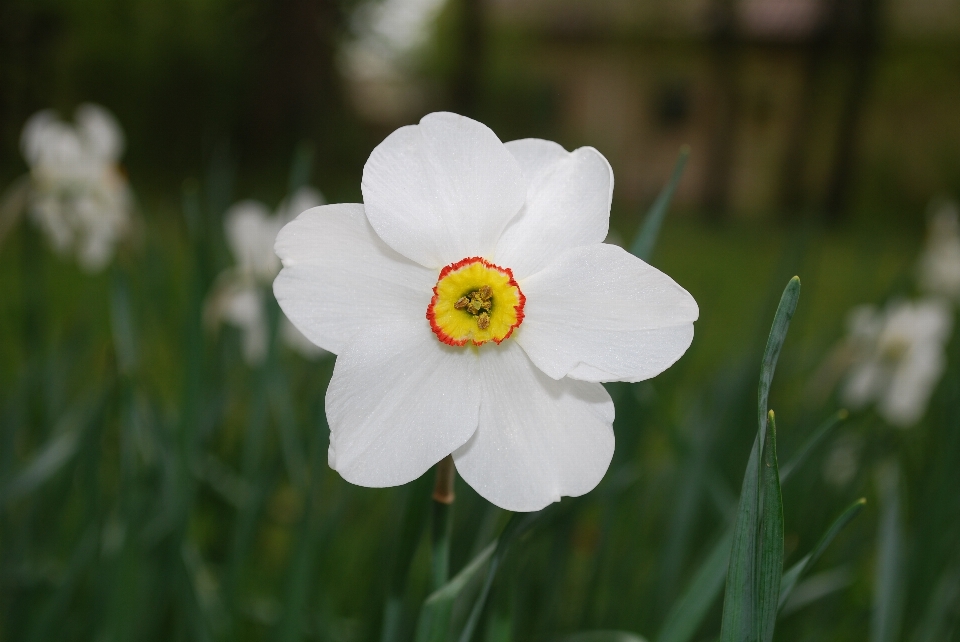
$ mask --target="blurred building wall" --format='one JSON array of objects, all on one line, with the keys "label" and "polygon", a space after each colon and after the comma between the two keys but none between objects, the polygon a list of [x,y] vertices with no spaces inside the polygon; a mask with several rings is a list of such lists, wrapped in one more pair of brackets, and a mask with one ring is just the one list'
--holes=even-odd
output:
[{"label": "blurred building wall", "polygon": [[694,151],[678,196],[680,202],[748,216],[763,216],[775,210],[795,215],[808,210],[841,210],[858,191],[869,190],[877,201],[889,190],[897,201],[922,201],[933,193],[960,187],[960,118],[960,3],[943,0],[655,0],[640,2],[625,0],[490,0],[488,17],[495,30],[523,32],[533,43],[516,67],[533,66],[556,87],[558,124],[568,139],[597,146],[609,157],[616,171],[618,196],[630,203],[647,202],[663,184],[681,143],[689,143]]}]

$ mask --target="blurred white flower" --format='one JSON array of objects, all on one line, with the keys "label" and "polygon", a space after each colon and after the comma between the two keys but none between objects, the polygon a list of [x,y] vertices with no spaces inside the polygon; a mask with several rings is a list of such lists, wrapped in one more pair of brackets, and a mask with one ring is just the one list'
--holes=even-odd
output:
[{"label": "blurred white flower", "polygon": [[410,64],[413,54],[428,41],[432,27],[446,0],[381,0],[361,3],[352,15],[351,26],[357,36],[341,47],[340,66],[348,81],[356,108],[367,118],[382,121],[393,121],[417,110],[424,101],[424,92],[411,73]]},{"label": "blurred white flower", "polygon": [[[261,364],[268,352],[269,332],[265,293],[281,266],[273,248],[278,233],[282,227],[300,213],[325,202],[322,196],[315,188],[303,187],[281,204],[273,215],[264,204],[253,200],[242,201],[232,206],[225,216],[224,226],[227,243],[236,262],[234,266],[220,274],[208,299],[206,313],[208,324],[228,323],[241,330],[244,359],[251,365]],[[284,344],[305,357],[313,359],[323,355],[325,351],[311,343],[281,314],[279,334]]]},{"label": "blurred white flower", "polygon": [[618,247],[602,243],[607,233],[614,176],[606,159],[592,147],[568,152],[555,143],[531,138],[503,144],[490,129],[475,120],[439,112],[394,132],[371,153],[362,176],[363,204],[330,205],[305,212],[281,230],[275,249],[284,264],[273,289],[286,315],[312,341],[339,356],[325,399],[330,434],[329,463],[349,482],[378,488],[410,482],[451,453],[464,480],[489,501],[507,510],[534,511],[565,496],[579,496],[594,488],[606,471],[614,450],[614,405],[600,381],[645,381],[671,366],[689,347],[698,310],[695,300],[672,279]]},{"label": "blurred white flower", "polygon": [[27,121],[21,137],[21,151],[30,168],[30,184],[27,205],[30,217],[44,232],[57,252],[62,255],[75,254],[81,267],[92,272],[101,270],[112,258],[116,244],[127,231],[130,224],[131,198],[127,182],[118,165],[124,146],[123,132],[113,116],[101,106],[85,104],[76,109],[74,126],[61,121],[52,110],[41,111]]},{"label": "blurred white flower", "polygon": [[825,480],[832,485],[839,488],[846,486],[856,475],[859,465],[860,456],[863,445],[862,440],[859,436],[852,434],[848,434],[837,437],[823,462],[822,471]]},{"label": "blurred white flower", "polygon": [[952,331],[953,319],[949,306],[940,299],[926,299],[918,302],[894,301],[881,310],[873,306],[860,306],[852,310],[848,319],[848,341],[853,362],[843,390],[844,401],[852,408],[861,408],[873,402],[881,415],[892,424],[903,427],[913,425],[922,418],[932,393],[946,366],[944,349]]},{"label": "blurred white flower", "polygon": [[939,203],[933,207],[933,213],[929,221],[927,241],[918,266],[918,278],[920,289],[933,295],[944,296],[955,301],[960,301],[960,223],[957,203],[949,201]]}]

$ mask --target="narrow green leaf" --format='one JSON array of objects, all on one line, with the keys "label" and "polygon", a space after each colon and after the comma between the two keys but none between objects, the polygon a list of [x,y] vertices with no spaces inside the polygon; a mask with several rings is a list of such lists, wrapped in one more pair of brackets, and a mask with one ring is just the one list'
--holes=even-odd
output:
[{"label": "narrow green leaf", "polygon": [[895,463],[889,463],[879,470],[877,476],[880,498],[880,518],[878,527],[877,550],[877,558],[874,577],[874,591],[869,642],[892,642],[899,639],[904,598],[903,571],[903,534],[900,511],[899,469]]},{"label": "narrow green leaf", "polygon": [[546,512],[542,510],[534,513],[512,514],[508,522],[496,543],[496,548],[492,557],[483,586],[459,638],[459,642],[470,642],[474,632],[478,624],[500,563],[513,542],[528,530]]},{"label": "narrow green leaf", "polygon": [[430,504],[429,493],[432,475],[425,474],[406,487],[406,495],[393,567],[391,573],[387,599],[385,604],[381,634],[381,642],[400,642],[400,627],[402,623],[402,597],[413,558],[427,522],[427,515]]},{"label": "narrow green leaf", "polygon": [[295,192],[309,183],[312,169],[315,152],[314,146],[310,141],[302,140],[296,147],[289,177],[288,190],[288,197],[292,197]]},{"label": "narrow green leaf", "polygon": [[841,409],[836,413],[821,424],[818,428],[807,440],[800,448],[794,456],[787,461],[780,469],[780,475],[781,483],[784,483],[805,461],[810,454],[834,428],[844,421],[848,416],[848,411]]},{"label": "narrow green leaf", "polygon": [[19,638],[31,642],[38,642],[46,640],[56,639],[58,626],[62,626],[64,619],[78,585],[87,569],[96,562],[99,542],[97,525],[91,522],[78,542],[71,556],[62,580],[53,593],[43,605],[27,634]]},{"label": "narrow green leaf", "polygon": [[82,434],[96,412],[103,398],[99,395],[97,398],[85,397],[67,410],[54,427],[54,434],[40,450],[35,457],[0,490],[0,507],[34,491],[55,475],[77,452]]},{"label": "narrow green leaf", "polygon": [[111,327],[118,368],[123,374],[130,374],[136,366],[138,359],[137,339],[130,300],[130,290],[126,276],[121,268],[114,266],[111,270],[110,311],[111,315]]},{"label": "narrow green leaf", "polygon": [[730,557],[734,529],[728,529],[703,563],[690,585],[668,614],[659,634],[656,638],[656,642],[688,642],[696,632],[703,618],[719,594],[724,582]]},{"label": "narrow green leaf", "polygon": [[774,412],[770,410],[761,471],[760,496],[760,514],[757,567],[758,571],[757,604],[756,622],[759,642],[770,642],[773,636],[779,604],[779,597],[783,566],[784,547],[783,542],[783,509],[776,451],[776,429]]},{"label": "narrow green leaf", "polygon": [[781,581],[779,609],[783,608],[798,581],[813,567],[833,540],[863,509],[866,503],[865,497],[854,502],[834,521],[809,554],[805,556],[784,574]]},{"label": "narrow green leaf", "polygon": [[721,642],[740,642],[756,640],[755,614],[756,606],[756,578],[755,574],[757,525],[759,520],[758,509],[758,440],[755,438],[744,477],[728,565],[721,631]]},{"label": "narrow green leaf", "polygon": [[690,151],[689,146],[683,145],[680,150],[671,178],[661,191],[647,213],[641,228],[630,248],[630,252],[644,261],[648,261],[654,249],[664,219],[683,173]]},{"label": "narrow green leaf", "polygon": [[646,642],[645,638],[634,633],[624,631],[602,630],[600,631],[590,631],[577,633],[561,638],[559,642]]},{"label": "narrow green leaf", "polygon": [[781,297],[768,338],[762,361],[758,391],[758,430],[748,462],[742,485],[727,576],[721,631],[721,642],[767,641],[772,638],[777,609],[782,571],[783,543],[782,501],[776,459],[776,443],[775,428],[768,420],[768,397],[778,358],[797,304],[800,288],[799,278],[794,277],[788,283]]},{"label": "narrow green leaf", "polygon": [[781,297],[768,338],[764,353],[760,375],[760,382],[758,390],[758,436],[762,450],[768,407],[769,392],[779,355],[786,337],[790,322],[797,306],[800,290],[800,282],[799,277],[794,276],[788,283]]},{"label": "narrow green leaf", "polygon": [[442,642],[447,639],[449,624],[454,602],[463,590],[493,556],[499,545],[495,542],[489,545],[452,579],[429,596],[422,607],[419,619],[415,638],[417,642]]},{"label": "narrow green leaf", "polygon": [[934,589],[928,601],[926,610],[912,638],[913,642],[936,642],[949,639],[951,626],[956,618],[956,605],[960,604],[960,566],[955,566],[946,569]]}]

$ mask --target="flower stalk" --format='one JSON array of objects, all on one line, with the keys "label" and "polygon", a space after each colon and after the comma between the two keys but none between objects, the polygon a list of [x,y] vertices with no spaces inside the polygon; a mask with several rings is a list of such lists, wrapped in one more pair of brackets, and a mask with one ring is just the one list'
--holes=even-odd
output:
[{"label": "flower stalk", "polygon": [[433,493],[432,520],[432,550],[431,554],[432,572],[432,590],[436,590],[441,587],[447,582],[449,575],[449,563],[450,541],[452,526],[452,505],[455,498],[454,485],[456,470],[452,456],[448,455],[436,465],[436,475]]}]

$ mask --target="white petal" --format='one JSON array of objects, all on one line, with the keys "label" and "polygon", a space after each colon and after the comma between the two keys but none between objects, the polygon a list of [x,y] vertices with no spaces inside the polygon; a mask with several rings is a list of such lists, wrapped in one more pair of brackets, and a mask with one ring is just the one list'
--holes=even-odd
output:
[{"label": "white petal", "polygon": [[541,139],[530,138],[511,141],[504,143],[506,147],[517,160],[523,175],[525,192],[528,188],[535,177],[544,172],[555,162],[568,158],[570,154],[558,143]]},{"label": "white petal", "polygon": [[526,298],[525,319],[514,336],[536,365],[551,377],[558,379],[567,375],[592,381],[641,381],[655,376],[673,364],[689,348],[693,335],[693,323],[698,317],[698,307],[692,296],[666,275],[616,246],[599,244],[567,251],[543,270],[519,283]]},{"label": "white petal", "polygon": [[274,292],[285,314],[304,335],[317,345],[339,355],[354,334],[393,320],[424,320],[438,274],[403,257],[382,242],[367,222],[362,204],[338,204],[319,207],[305,212],[283,228],[277,238],[275,249],[284,266],[274,283]]},{"label": "white petal", "polygon": [[477,384],[478,358],[475,351],[449,347],[437,341],[425,318],[413,321],[386,323],[356,335],[347,348],[337,359],[333,377],[326,393],[326,412],[331,430],[330,463],[349,482],[370,487],[394,486],[412,481],[469,439],[476,429],[481,390]]},{"label": "white petal", "polygon": [[487,500],[502,508],[513,511],[537,511],[564,496],[579,496],[593,489],[605,475],[614,451],[614,405],[602,385],[568,379],[552,380],[534,366],[520,348],[510,340],[498,346],[484,347],[480,349],[481,391],[479,426],[471,439],[454,453],[457,469],[465,481]]},{"label": "white petal", "polygon": [[124,146],[124,136],[119,124],[113,115],[103,107],[88,103],[79,106],[75,113],[75,120],[77,124],[77,130],[84,142],[86,149],[90,151],[97,160],[109,163],[116,162],[122,154]]},{"label": "white petal", "polygon": [[489,128],[468,118],[448,113],[435,113],[424,117],[417,126],[402,127],[390,135],[371,154],[363,170],[362,189],[367,215],[372,226],[386,243],[405,256],[435,270],[468,256],[490,256],[505,225],[521,208],[524,196],[521,171],[515,159]]},{"label": "white petal", "polygon": [[[516,155],[528,184],[524,209],[510,224],[497,244],[495,262],[511,268],[519,280],[544,268],[559,254],[571,248],[601,243],[607,237],[613,186],[613,173],[606,159],[596,149],[584,147],[568,153],[554,143],[532,139],[507,143],[508,149]],[[558,147],[563,156],[557,154]]]}]

